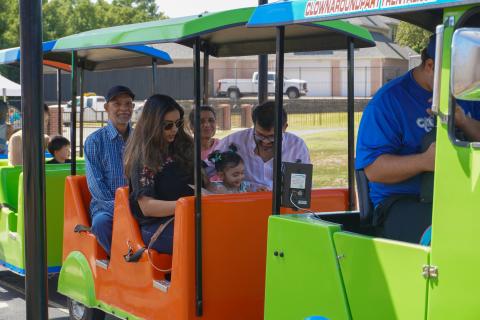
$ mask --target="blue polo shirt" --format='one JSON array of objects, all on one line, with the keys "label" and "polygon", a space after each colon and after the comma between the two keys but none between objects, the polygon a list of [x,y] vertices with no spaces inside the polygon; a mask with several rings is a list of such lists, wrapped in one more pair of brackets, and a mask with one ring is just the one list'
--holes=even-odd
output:
[{"label": "blue polo shirt", "polygon": [[[355,166],[357,170],[365,168],[375,161],[381,154],[408,155],[420,153],[423,139],[435,126],[434,118],[428,114],[426,110],[431,108],[432,93],[424,89],[414,80],[412,70],[404,75],[389,82],[378,91],[364,111],[360,125],[358,134]],[[395,194],[420,194],[421,176],[419,175],[399,183],[393,184],[386,184],[373,182],[369,183],[371,200],[375,206],[388,196]],[[474,105],[478,103],[459,102],[466,114],[479,120],[480,110]]]}]

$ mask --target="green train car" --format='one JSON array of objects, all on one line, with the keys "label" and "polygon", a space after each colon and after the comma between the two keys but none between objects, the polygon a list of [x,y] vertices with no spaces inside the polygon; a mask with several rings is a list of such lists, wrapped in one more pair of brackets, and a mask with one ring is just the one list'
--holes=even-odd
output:
[{"label": "green train car", "polygon": [[[0,166],[0,202],[1,206],[0,217],[0,264],[12,271],[21,275],[25,275],[25,260],[24,249],[25,245],[24,228],[24,212],[23,201],[24,199],[22,166],[9,166],[4,163],[4,166]],[[45,172],[46,198],[46,218],[47,240],[47,260],[49,273],[59,273],[62,263],[62,258],[64,203],[64,197],[65,181],[66,177],[70,175],[70,164],[53,164],[51,165],[46,165]],[[85,172],[85,165],[82,159],[77,164],[77,170],[80,174]]]}]

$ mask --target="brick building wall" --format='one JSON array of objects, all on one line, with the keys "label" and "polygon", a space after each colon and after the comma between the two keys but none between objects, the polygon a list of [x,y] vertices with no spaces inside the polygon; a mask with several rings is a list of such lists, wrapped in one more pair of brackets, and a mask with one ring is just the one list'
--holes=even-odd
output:
[{"label": "brick building wall", "polygon": [[[58,107],[49,107],[49,118],[48,129],[46,133],[47,135],[51,136],[56,135],[60,135],[62,134],[62,130],[58,131]],[[63,114],[63,110],[61,110],[60,120],[61,119],[62,119]],[[62,122],[62,126],[63,128],[63,124]]]}]

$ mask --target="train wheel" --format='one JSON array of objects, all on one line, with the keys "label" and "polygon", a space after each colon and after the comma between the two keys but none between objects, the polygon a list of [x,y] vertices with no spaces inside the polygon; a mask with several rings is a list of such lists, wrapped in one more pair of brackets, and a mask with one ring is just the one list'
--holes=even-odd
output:
[{"label": "train wheel", "polygon": [[105,320],[105,313],[98,309],[93,308],[89,308],[78,302],[69,298],[68,299],[68,305],[70,320]]}]

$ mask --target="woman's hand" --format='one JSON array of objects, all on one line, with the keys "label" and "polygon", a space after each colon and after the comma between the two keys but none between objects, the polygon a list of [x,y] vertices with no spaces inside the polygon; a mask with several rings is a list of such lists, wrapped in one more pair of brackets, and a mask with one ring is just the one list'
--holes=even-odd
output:
[{"label": "woman's hand", "polygon": [[214,183],[210,183],[209,187],[206,189],[210,192],[214,194],[224,194],[229,192],[227,190],[223,185]]},{"label": "woman's hand", "polygon": [[172,201],[158,200],[151,197],[142,196],[138,199],[138,203],[142,212],[144,216],[149,217],[165,217],[174,215],[176,205],[176,201]]},{"label": "woman's hand", "polygon": [[271,191],[265,186],[259,186],[256,190],[256,192],[264,192]]}]

